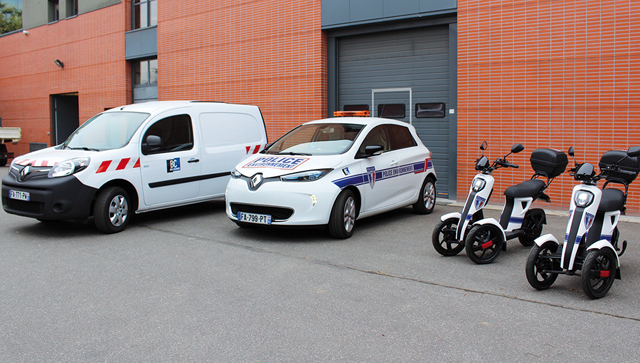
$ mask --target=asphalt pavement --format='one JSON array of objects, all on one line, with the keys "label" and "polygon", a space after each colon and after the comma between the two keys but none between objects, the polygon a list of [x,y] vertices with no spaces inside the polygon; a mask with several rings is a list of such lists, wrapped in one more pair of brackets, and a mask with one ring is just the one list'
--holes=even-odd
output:
[{"label": "asphalt pavement", "polygon": [[[156,362],[301,362],[334,361],[363,362],[507,362],[565,361],[569,362],[638,361],[640,330],[640,223],[633,217],[620,223],[621,238],[630,241],[627,251],[622,257],[622,280],[616,280],[607,297],[591,301],[581,290],[579,277],[561,276],[549,290],[539,292],[530,287],[523,272],[529,249],[512,240],[493,265],[476,265],[463,253],[453,257],[442,257],[431,247],[431,233],[441,214],[460,210],[460,206],[437,205],[433,215],[419,216],[407,208],[357,221],[353,238],[335,241],[322,229],[241,229],[226,218],[222,200],[138,215],[124,232],[112,235],[101,235],[91,223],[66,222],[44,223],[0,211],[0,362],[100,362],[123,361]],[[550,212],[544,232],[563,237],[566,221],[563,210]],[[488,209],[487,215],[498,218],[499,209]]]}]

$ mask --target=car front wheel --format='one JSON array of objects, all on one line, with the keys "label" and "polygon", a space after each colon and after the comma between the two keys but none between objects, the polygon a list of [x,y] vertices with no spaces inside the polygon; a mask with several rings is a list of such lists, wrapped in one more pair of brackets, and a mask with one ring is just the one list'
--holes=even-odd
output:
[{"label": "car front wheel", "polygon": [[130,218],[129,201],[128,193],[123,189],[119,187],[108,187],[100,192],[96,200],[94,208],[94,222],[98,230],[104,233],[116,233],[124,230],[128,223]]},{"label": "car front wheel", "polygon": [[347,189],[343,191],[338,195],[331,212],[328,227],[330,235],[335,238],[344,239],[351,237],[355,223],[357,213],[356,210],[356,204],[355,197],[352,191]]}]

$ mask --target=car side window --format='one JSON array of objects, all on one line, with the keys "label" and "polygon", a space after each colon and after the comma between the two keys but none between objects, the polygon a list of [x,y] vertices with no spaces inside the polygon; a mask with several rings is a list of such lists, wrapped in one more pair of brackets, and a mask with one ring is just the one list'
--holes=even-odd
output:
[{"label": "car side window", "polygon": [[398,125],[388,125],[390,133],[392,144],[392,149],[396,150],[416,146],[417,144],[410,131],[407,127],[405,127]]},{"label": "car side window", "polygon": [[[193,147],[193,130],[191,117],[186,114],[167,117],[154,123],[145,133],[143,137],[142,151],[144,155],[163,153],[175,151],[191,150]],[[147,145],[148,135],[160,137],[160,145]]]},{"label": "car side window", "polygon": [[387,130],[386,125],[379,125],[370,131],[361,145],[358,152],[358,155],[365,155],[365,146],[379,145],[383,147],[383,152],[390,151],[391,147],[390,138]]}]

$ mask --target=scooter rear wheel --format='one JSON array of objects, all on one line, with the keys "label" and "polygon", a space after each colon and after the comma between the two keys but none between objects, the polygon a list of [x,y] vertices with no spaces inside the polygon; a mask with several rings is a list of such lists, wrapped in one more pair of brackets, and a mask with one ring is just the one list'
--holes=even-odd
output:
[{"label": "scooter rear wheel", "polygon": [[443,256],[454,256],[461,252],[464,248],[464,242],[456,240],[456,234],[457,226],[459,222],[459,218],[449,218],[437,224],[432,233],[432,243],[435,250]]},{"label": "scooter rear wheel", "polygon": [[500,253],[504,242],[503,232],[496,226],[491,224],[474,226],[469,232],[465,240],[465,246],[468,257],[474,262],[480,264],[486,264],[494,262]]},{"label": "scooter rear wheel", "polygon": [[559,270],[560,268],[558,261],[550,258],[551,255],[557,251],[558,246],[551,242],[546,242],[541,246],[535,245],[531,250],[526,263],[526,277],[531,286],[538,290],[542,290],[547,289],[554,283],[557,278],[558,274],[547,272],[547,270]]},{"label": "scooter rear wheel", "polygon": [[582,269],[582,286],[585,293],[590,298],[595,299],[604,297],[608,292],[612,286],[616,275],[617,262],[616,257],[612,251],[606,248],[589,251],[584,261]]}]

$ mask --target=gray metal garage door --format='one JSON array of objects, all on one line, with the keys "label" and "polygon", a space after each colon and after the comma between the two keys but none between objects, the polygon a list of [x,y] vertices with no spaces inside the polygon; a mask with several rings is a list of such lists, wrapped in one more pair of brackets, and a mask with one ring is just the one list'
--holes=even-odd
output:
[{"label": "gray metal garage door", "polygon": [[[449,160],[449,88],[449,26],[430,27],[342,37],[338,39],[338,109],[344,110],[345,106],[368,105],[369,109],[375,116],[379,116],[378,108],[381,103],[387,112],[397,106],[392,105],[404,104],[404,121],[409,122],[409,115],[413,111],[412,120],[423,143],[430,149],[438,177],[437,189],[440,197],[448,198],[450,194],[455,195],[455,177],[450,178],[448,170]],[[416,104],[429,104],[426,106],[438,106],[438,103],[444,103],[444,118],[416,118]],[[413,105],[409,105],[409,92],[375,92],[375,105],[371,106],[372,98],[372,89],[386,89],[389,88],[412,88]]]}]

